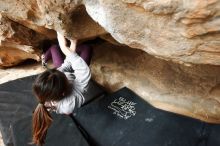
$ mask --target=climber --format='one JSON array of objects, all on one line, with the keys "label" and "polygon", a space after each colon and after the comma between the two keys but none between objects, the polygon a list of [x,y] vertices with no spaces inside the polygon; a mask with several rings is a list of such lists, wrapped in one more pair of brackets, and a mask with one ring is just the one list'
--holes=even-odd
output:
[{"label": "climber", "polygon": [[[63,64],[59,68],[55,69],[48,69],[44,72],[38,76],[33,84],[33,91],[39,103],[36,108],[33,114],[33,121],[32,125],[33,131],[33,136],[32,140],[34,144],[41,145],[45,142],[46,134],[48,129],[52,122],[52,118],[49,112],[53,111],[59,114],[65,114],[69,115],[73,112],[75,108],[79,108],[86,100],[84,97],[84,95],[87,91],[89,81],[91,77],[90,69],[89,68],[85,61],[89,63],[91,58],[91,54],[82,52],[85,49],[89,49],[85,46],[82,50],[78,50],[79,56],[77,53],[76,40],[70,40],[71,43],[69,47],[66,44],[66,40],[64,36],[57,32],[58,41],[62,52],[66,57]],[[58,46],[51,49],[51,54],[58,50]],[[54,61],[57,56],[52,56]]]},{"label": "climber", "polygon": [[[55,68],[57,68],[61,66],[64,61],[64,58],[65,56],[61,51],[58,44],[55,43],[49,40],[45,40],[42,44],[41,49],[42,47],[43,53],[43,55],[41,57],[42,61],[42,65],[45,67],[47,65],[47,61],[51,59],[52,59],[53,64]],[[90,61],[92,56],[92,47],[87,44],[81,44],[76,46],[76,52],[80,57],[84,59],[85,62],[89,65],[90,65]],[[69,42],[64,42],[67,43]]]}]

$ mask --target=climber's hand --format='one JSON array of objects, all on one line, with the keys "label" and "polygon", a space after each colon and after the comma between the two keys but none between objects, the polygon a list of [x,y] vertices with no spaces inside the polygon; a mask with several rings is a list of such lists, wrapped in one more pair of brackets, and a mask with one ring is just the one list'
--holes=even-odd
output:
[{"label": "climber's hand", "polygon": [[76,50],[77,40],[75,39],[71,39],[70,42],[71,42],[70,46],[70,50],[71,52],[75,52]]},{"label": "climber's hand", "polygon": [[66,40],[64,36],[58,32],[57,33],[57,38],[62,52],[67,56],[72,52],[70,50],[69,47],[66,46]]}]

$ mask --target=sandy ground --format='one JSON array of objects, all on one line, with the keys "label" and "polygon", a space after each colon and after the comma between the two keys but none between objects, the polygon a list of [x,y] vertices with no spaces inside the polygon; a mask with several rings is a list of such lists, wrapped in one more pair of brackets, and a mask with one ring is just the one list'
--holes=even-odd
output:
[{"label": "sandy ground", "polygon": [[[40,63],[33,63],[31,64],[23,64],[12,68],[4,69],[0,69],[0,84],[13,80],[24,77],[34,75],[39,73],[43,71],[44,71],[44,70],[41,65]],[[0,146],[4,146],[2,139],[1,132],[0,135]]]},{"label": "sandy ground", "polygon": [[40,73],[41,72],[44,70],[41,66],[41,64],[37,63],[33,64],[26,64],[11,68],[5,69],[0,69],[0,84],[13,80],[15,80],[15,79],[24,77],[29,76]]}]

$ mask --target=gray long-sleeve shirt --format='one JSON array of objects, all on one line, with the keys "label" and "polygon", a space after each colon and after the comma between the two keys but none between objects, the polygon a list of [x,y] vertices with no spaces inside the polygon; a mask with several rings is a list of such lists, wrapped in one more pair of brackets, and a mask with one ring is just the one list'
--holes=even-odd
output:
[{"label": "gray long-sleeve shirt", "polygon": [[71,114],[76,107],[78,108],[79,107],[83,104],[85,100],[83,95],[86,91],[89,81],[91,77],[90,69],[89,68],[85,61],[76,53],[72,53],[68,56],[66,56],[66,59],[65,59],[63,64],[58,69],[59,71],[64,72],[68,79],[73,85],[72,93],[60,101],[56,102],[55,105],[56,109],[56,113],[63,114]]}]

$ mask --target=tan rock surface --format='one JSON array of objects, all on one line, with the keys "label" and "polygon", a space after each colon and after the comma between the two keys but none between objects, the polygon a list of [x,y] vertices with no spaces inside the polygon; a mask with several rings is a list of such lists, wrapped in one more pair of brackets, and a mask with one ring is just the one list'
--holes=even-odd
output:
[{"label": "tan rock surface", "polygon": [[52,38],[56,37],[53,32],[45,28],[53,29],[60,32],[64,34],[69,37],[74,37],[79,39],[83,39],[87,38],[94,37],[100,34],[106,33],[105,30],[89,17],[83,5],[81,5],[81,0],[72,1],[66,0],[33,0],[29,1],[9,0],[0,0],[1,5],[0,6],[0,12],[5,14],[7,16],[12,20],[20,23],[24,25],[29,28],[31,28],[38,32],[48,35]]},{"label": "tan rock surface", "polygon": [[46,37],[37,33],[36,32],[17,23],[12,21],[5,16],[4,15],[0,15],[0,67],[4,67],[11,66],[15,65],[27,59],[41,60],[40,59],[39,57],[40,53],[40,49],[38,48],[39,44],[42,40],[46,39]]},{"label": "tan rock surface", "polygon": [[[92,0],[77,0],[73,1],[65,0],[33,0],[29,1],[7,0],[0,0],[0,13],[4,14],[13,20],[50,37],[55,37],[54,32],[48,29],[53,29],[65,34],[68,37],[74,37],[80,39],[91,38],[105,33],[105,30],[111,34],[118,42],[128,45],[131,47],[141,49],[155,56],[168,60],[172,60],[179,63],[208,64],[220,65],[220,57],[219,53],[220,43],[220,0],[212,0],[208,1],[198,0],[191,1],[187,0],[160,0],[156,1],[152,0]],[[103,27],[101,27],[94,21],[96,21]]]},{"label": "tan rock surface", "polygon": [[132,47],[141,49],[155,56],[168,60],[172,60],[180,63],[209,64],[220,65],[220,57],[219,53],[220,43],[220,0],[211,0],[207,1],[201,0],[156,0],[111,0],[85,0],[84,2],[88,13],[92,18],[98,22],[120,43],[128,45]]},{"label": "tan rock surface", "polygon": [[114,91],[124,86],[127,86],[151,104],[158,108],[189,116],[209,122],[220,123],[220,67],[208,65],[198,65],[186,66],[158,59],[147,54],[142,51],[133,49],[126,47],[116,46],[108,44],[102,44],[95,46],[95,52],[94,50],[93,62],[91,66],[94,79],[110,90]]},{"label": "tan rock surface", "polygon": [[106,33],[104,29],[93,20],[91,18],[87,13],[84,6],[79,4],[82,2],[61,1],[53,0],[47,1],[35,0],[29,1],[9,0],[0,0],[0,15],[2,14],[0,21],[0,42],[1,40],[0,49],[0,67],[4,67],[13,66],[27,59],[31,59],[40,60],[39,56],[40,56],[39,48],[35,47],[39,45],[40,40],[48,38],[52,39],[56,38],[56,30],[64,34],[69,38],[86,39],[92,38],[102,34]]}]

